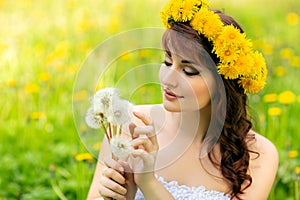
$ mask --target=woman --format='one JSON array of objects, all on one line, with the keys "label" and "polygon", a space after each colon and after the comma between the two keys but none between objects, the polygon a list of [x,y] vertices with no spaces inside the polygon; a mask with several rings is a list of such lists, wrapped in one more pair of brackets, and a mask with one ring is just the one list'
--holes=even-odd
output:
[{"label": "woman", "polygon": [[[135,149],[126,161],[114,161],[108,157],[104,158],[104,163],[98,163],[88,199],[95,199],[101,196],[105,199],[216,199],[267,199],[277,170],[278,162],[277,150],[271,142],[251,129],[252,125],[246,111],[247,93],[255,93],[262,89],[265,83],[266,73],[265,63],[261,55],[253,50],[250,41],[246,39],[242,29],[231,17],[217,11],[211,11],[206,1],[196,0],[171,0],[162,13],[162,17],[167,29],[163,37],[163,47],[165,51],[165,60],[161,67],[159,75],[163,93],[163,105],[137,106],[135,114],[137,120],[129,126],[132,137],[132,144]],[[109,147],[104,144],[100,153],[100,158],[109,155]]]}]

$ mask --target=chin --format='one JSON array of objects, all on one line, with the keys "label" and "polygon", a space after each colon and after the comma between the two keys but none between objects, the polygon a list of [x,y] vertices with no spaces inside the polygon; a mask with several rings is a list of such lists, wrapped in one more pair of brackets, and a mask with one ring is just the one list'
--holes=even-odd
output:
[{"label": "chin", "polygon": [[163,104],[164,109],[170,112],[181,112],[182,110],[180,106],[181,105],[175,104],[177,103],[170,102],[166,100],[165,101],[164,99]]}]

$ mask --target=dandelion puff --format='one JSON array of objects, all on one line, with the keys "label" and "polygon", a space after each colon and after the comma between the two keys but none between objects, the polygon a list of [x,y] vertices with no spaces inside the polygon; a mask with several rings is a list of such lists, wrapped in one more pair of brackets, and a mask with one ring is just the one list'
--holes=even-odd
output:
[{"label": "dandelion puff", "polygon": [[117,99],[119,98],[119,94],[116,88],[105,88],[104,89],[98,90],[95,94],[92,100],[93,107],[95,112],[98,113],[104,113],[104,114],[110,110],[111,108],[113,99]]},{"label": "dandelion puff", "polygon": [[112,138],[110,142],[110,147],[112,154],[118,158],[126,158],[133,150],[133,148],[131,144],[129,139],[128,138],[124,138],[118,135],[113,137]]},{"label": "dandelion puff", "polygon": [[100,114],[95,114],[93,107],[90,107],[87,112],[86,115],[85,119],[88,126],[95,129],[99,129],[100,127],[101,118]]},{"label": "dandelion puff", "polygon": [[116,99],[118,100],[114,100],[112,104],[112,108],[108,114],[107,112],[107,121],[115,125],[122,125],[130,121],[132,117],[132,111],[133,105],[129,102],[125,100],[124,100]]}]

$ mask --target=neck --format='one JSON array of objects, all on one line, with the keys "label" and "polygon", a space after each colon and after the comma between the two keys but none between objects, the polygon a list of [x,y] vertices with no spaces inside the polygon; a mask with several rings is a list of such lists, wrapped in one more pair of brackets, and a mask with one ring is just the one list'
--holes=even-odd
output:
[{"label": "neck", "polygon": [[193,111],[177,112],[167,112],[170,120],[172,124],[176,129],[176,134],[180,137],[187,139],[193,139],[194,142],[201,143],[203,140],[205,136],[210,123],[211,114],[210,110],[211,110],[210,106],[206,106],[206,107],[200,110]]}]

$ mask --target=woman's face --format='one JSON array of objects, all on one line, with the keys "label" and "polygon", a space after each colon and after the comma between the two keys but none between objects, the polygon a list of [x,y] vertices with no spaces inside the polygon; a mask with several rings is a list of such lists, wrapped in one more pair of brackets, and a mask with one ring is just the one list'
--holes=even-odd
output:
[{"label": "woman's face", "polygon": [[214,85],[214,79],[212,73],[208,70],[206,66],[201,66],[200,61],[194,57],[196,56],[191,56],[190,48],[183,52],[181,48],[180,55],[176,54],[170,50],[166,50],[165,55],[165,61],[161,66],[159,76],[162,87],[163,95],[163,104],[166,110],[173,112],[192,111],[201,110],[205,108],[210,107],[211,99],[210,93],[212,92]]}]

